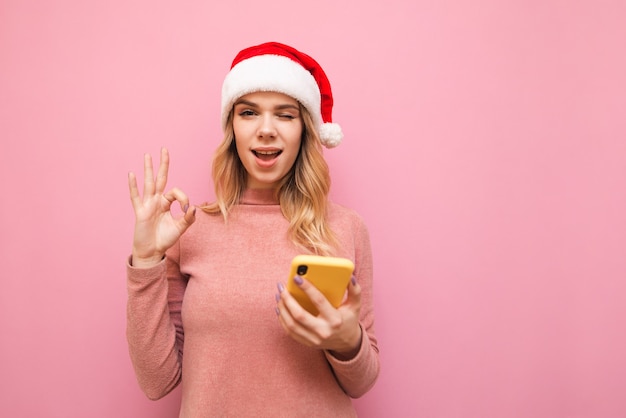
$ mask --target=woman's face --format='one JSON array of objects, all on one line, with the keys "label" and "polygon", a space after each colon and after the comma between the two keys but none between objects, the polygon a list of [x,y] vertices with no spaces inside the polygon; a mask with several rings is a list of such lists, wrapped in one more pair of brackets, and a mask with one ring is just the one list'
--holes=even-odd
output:
[{"label": "woman's face", "polygon": [[289,96],[280,93],[270,92],[254,92],[241,97],[234,105],[233,126],[237,152],[248,174],[247,188],[275,188],[283,177],[290,171],[299,153],[303,128],[303,123],[300,113],[300,107],[298,102]]}]

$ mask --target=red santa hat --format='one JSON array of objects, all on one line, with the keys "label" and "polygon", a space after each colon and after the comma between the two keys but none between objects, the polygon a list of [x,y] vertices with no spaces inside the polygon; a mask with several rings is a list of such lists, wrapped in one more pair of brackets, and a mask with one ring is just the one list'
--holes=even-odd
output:
[{"label": "red santa hat", "polygon": [[270,42],[244,49],[235,57],[230,70],[223,83],[221,107],[222,115],[222,127],[225,128],[228,116],[236,100],[247,94],[259,91],[270,91],[286,94],[297,100],[307,109],[318,129],[318,134],[322,143],[328,148],[333,148],[340,144],[343,134],[339,125],[332,122],[332,112],[333,100],[330,82],[320,65],[311,57],[289,46],[274,42]]}]

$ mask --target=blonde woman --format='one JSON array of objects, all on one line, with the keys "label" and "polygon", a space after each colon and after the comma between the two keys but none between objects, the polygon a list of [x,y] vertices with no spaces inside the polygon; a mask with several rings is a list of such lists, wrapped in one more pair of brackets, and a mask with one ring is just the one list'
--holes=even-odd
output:
[{"label": "blonde woman", "polygon": [[[160,399],[182,382],[181,417],[258,416],[356,417],[350,398],[360,397],[372,387],[380,371],[372,301],[372,259],[368,233],[362,219],[353,211],[328,201],[330,178],[321,148],[338,146],[342,138],[341,128],[331,121],[333,99],[328,80],[316,60],[289,46],[276,43],[268,43],[244,49],[237,55],[222,87],[222,125],[225,136],[214,157],[213,168],[216,202],[202,206],[192,205],[184,192],[176,188],[166,190],[169,162],[168,152],[163,148],[156,176],[149,155],[144,158],[144,187],[141,195],[134,174],[129,174],[130,195],[136,218],[132,252],[127,268],[128,298],[127,333],[130,355],[140,386],[150,399]],[[337,256],[351,259],[356,267],[343,304],[335,309],[314,286],[297,276],[296,281],[320,312],[315,317],[302,308],[282,285],[292,257],[302,253]],[[177,219],[169,211],[175,201],[185,213]]]}]

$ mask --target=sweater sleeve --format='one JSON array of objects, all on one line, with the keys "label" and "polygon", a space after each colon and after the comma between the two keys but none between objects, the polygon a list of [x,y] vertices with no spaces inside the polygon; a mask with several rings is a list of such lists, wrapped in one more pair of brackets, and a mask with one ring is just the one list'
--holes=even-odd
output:
[{"label": "sweater sleeve", "polygon": [[363,395],[372,388],[378,376],[380,367],[379,360],[379,352],[374,329],[373,288],[373,265],[369,234],[365,225],[359,217],[354,238],[355,254],[355,270],[354,274],[362,290],[361,297],[360,324],[363,332],[360,350],[354,358],[346,361],[342,361],[333,356],[330,352],[325,351],[326,357],[333,370],[337,380],[341,387],[350,397],[357,398]]},{"label": "sweater sleeve", "polygon": [[127,312],[127,337],[130,356],[139,385],[149,399],[155,400],[161,398],[170,392],[180,383],[182,375],[182,352],[184,337],[181,315],[182,300],[187,282],[180,273],[178,263],[178,243],[157,266],[149,268],[137,268],[130,265],[130,257],[127,266],[127,287],[128,291]]}]

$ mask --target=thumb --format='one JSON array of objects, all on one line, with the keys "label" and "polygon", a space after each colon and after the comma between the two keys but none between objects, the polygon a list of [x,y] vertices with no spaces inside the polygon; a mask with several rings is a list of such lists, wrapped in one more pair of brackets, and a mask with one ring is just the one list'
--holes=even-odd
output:
[{"label": "thumb", "polygon": [[180,224],[182,227],[183,231],[187,229],[189,226],[195,222],[196,216],[195,218],[197,208],[195,206],[192,206],[188,207],[183,217],[179,220]]},{"label": "thumb", "polygon": [[352,277],[348,286],[348,290],[346,302],[349,304],[359,305],[361,300],[361,287],[357,282],[355,276]]}]

